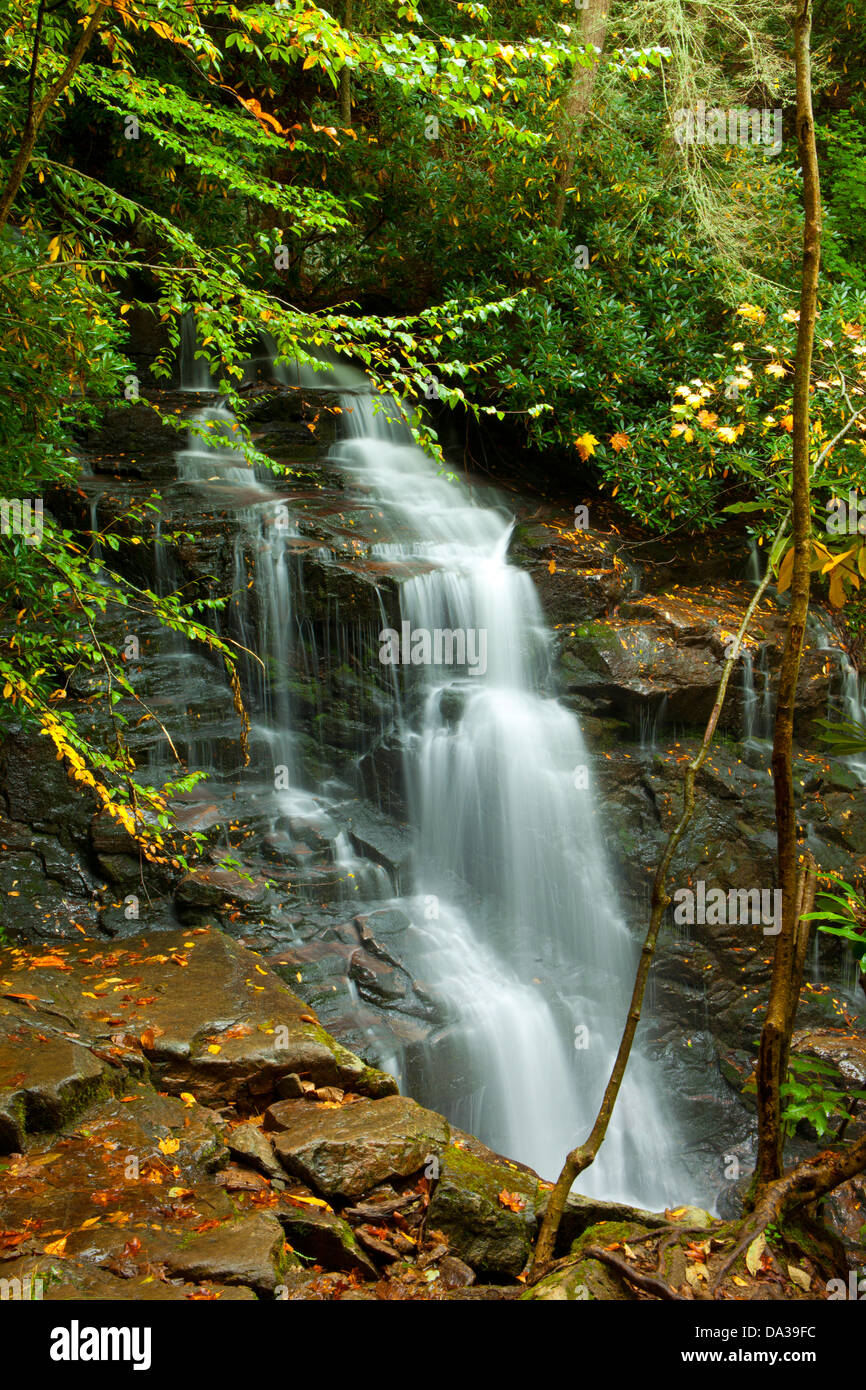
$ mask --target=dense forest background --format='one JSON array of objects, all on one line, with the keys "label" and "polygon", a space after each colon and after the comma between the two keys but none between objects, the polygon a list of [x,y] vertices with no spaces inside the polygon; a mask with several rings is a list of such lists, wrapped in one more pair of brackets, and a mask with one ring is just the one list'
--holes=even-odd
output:
[{"label": "dense forest background", "polygon": [[[267,332],[284,360],[337,352],[365,365],[379,386],[476,416],[493,447],[534,451],[533,472],[573,481],[575,500],[607,497],[648,532],[697,533],[728,523],[734,505],[761,543],[774,533],[787,502],[801,225],[790,19],[777,4],[611,3],[486,6],[477,3],[369,4],[348,0],[336,15],[309,3],[52,3],[10,0],[4,6],[2,115],[6,141],[0,239],[2,494],[11,501],[45,494],[77,473],[71,432],[103,407],[138,395],[143,359],[151,382],[172,379],[184,315],[195,314],[199,342],[230,400],[258,333]],[[862,0],[827,0],[814,6],[814,87],[826,227],[811,420],[816,456],[858,409],[864,359],[866,144]],[[120,575],[112,592],[92,584],[94,559],[78,537],[59,532],[50,548],[8,534],[1,549],[6,716],[36,718],[82,781],[97,763],[115,780],[124,763],[86,745],[63,714],[58,672],[80,661],[87,608],[131,599]],[[855,488],[864,472],[863,424],[857,419],[812,478],[818,528],[840,479]],[[823,540],[815,558],[857,632],[862,550]],[[761,142],[682,135],[684,112],[764,112]],[[163,619],[200,638],[199,615],[164,600]]]}]

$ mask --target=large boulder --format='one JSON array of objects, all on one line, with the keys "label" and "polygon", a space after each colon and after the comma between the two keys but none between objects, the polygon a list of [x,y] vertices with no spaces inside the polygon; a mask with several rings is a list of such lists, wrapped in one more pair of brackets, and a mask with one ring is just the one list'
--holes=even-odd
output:
[{"label": "large boulder", "polygon": [[275,1132],[274,1148],[286,1170],[328,1198],[356,1199],[385,1181],[420,1173],[446,1149],[451,1134],[446,1119],[403,1096],[389,1096],[377,1101],[361,1100],[325,1110],[319,1105],[289,1100],[273,1104],[266,1113],[265,1126]]},{"label": "large boulder", "polygon": [[428,1228],[443,1232],[451,1251],[473,1268],[482,1278],[515,1277],[522,1271],[531,1254],[537,1226],[537,1207],[544,1190],[540,1179],[530,1171],[497,1158],[493,1161],[483,1158],[459,1141],[448,1147],[441,1160],[440,1175],[428,1211]]}]

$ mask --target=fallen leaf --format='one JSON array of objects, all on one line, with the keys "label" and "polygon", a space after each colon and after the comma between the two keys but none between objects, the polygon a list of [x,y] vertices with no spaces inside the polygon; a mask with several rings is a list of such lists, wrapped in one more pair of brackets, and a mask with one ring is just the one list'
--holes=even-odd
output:
[{"label": "fallen leaf", "polygon": [[519,1212],[524,1210],[526,1203],[518,1194],[509,1192],[504,1189],[498,1194],[499,1203],[514,1212]]},{"label": "fallen leaf", "polygon": [[787,1269],[789,1277],[795,1284],[807,1291],[810,1289],[812,1280],[810,1275],[804,1270],[788,1264]]},{"label": "fallen leaf", "polygon": [[323,1209],[329,1211],[333,1210],[327,1202],[322,1199],[291,1194],[284,1194],[283,1200],[292,1204],[299,1204],[315,1206]]},{"label": "fallen leaf", "polygon": [[223,1038],[238,1038],[248,1036],[252,1031],[251,1025],[246,1024],[237,1024],[227,1030],[222,1034]]},{"label": "fallen leaf", "polygon": [[170,1155],[176,1153],[180,1147],[180,1143],[179,1139],[173,1138],[166,1138],[158,1141],[158,1147],[164,1155]]},{"label": "fallen leaf", "polygon": [[0,1249],[12,1248],[25,1241],[28,1237],[27,1233],[8,1231],[0,1231]]},{"label": "fallen leaf", "polygon": [[63,1236],[62,1238],[54,1242],[47,1244],[43,1247],[45,1253],[59,1256],[64,1254],[68,1236]]},{"label": "fallen leaf", "polygon": [[746,1266],[748,1270],[753,1276],[756,1275],[760,1266],[761,1258],[766,1247],[766,1240],[764,1234],[761,1232],[749,1246],[746,1255]]}]

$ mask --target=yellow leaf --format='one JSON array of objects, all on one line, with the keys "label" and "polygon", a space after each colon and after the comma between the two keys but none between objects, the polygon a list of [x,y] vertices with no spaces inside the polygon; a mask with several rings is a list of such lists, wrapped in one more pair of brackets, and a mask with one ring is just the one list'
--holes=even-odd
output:
[{"label": "yellow leaf", "polygon": [[629,447],[629,441],[627,435],[621,432],[618,432],[610,437],[610,443],[615,452],[619,452]]},{"label": "yellow leaf", "polygon": [[797,1285],[807,1291],[811,1288],[811,1276],[804,1270],[789,1264],[787,1267],[789,1278]]},{"label": "yellow leaf", "polygon": [[835,569],[832,574],[829,587],[829,598],[832,605],[837,608],[844,607],[846,600],[846,596],[843,579],[842,571]]},{"label": "yellow leaf", "polygon": [[160,1139],[157,1146],[164,1155],[170,1155],[176,1153],[180,1147],[180,1143],[179,1139],[174,1138]]},{"label": "yellow leaf", "polygon": [[64,1254],[68,1236],[65,1236],[60,1239],[45,1245],[43,1248],[45,1253],[59,1256]]},{"label": "yellow leaf", "polygon": [[294,1203],[299,1203],[319,1207],[330,1212],[332,1209],[326,1201],[312,1196],[302,1196],[294,1194],[290,1194],[284,1199]]},{"label": "yellow leaf", "polygon": [[218,1054],[221,1050],[221,1046],[214,1044],[210,1044],[207,1049],[210,1054]]},{"label": "yellow leaf", "polygon": [[792,545],[786,553],[781,563],[777,580],[777,591],[781,593],[786,591],[790,585],[792,576],[794,559],[794,549]]},{"label": "yellow leaf", "polygon": [[303,65],[303,70],[309,69],[317,63],[317,54],[309,54],[305,59]]},{"label": "yellow leaf", "polygon": [[746,1266],[749,1272],[754,1276],[759,1271],[762,1256],[766,1248],[766,1240],[764,1234],[760,1233],[750,1244],[746,1253]]},{"label": "yellow leaf", "polygon": [[592,434],[587,432],[576,438],[575,442],[578,454],[584,462],[595,453],[595,447],[599,441]]},{"label": "yellow leaf", "polygon": [[185,1092],[180,1093],[180,1097],[184,1102],[185,1106],[188,1108],[196,1105],[196,1098],[191,1093]]},{"label": "yellow leaf", "polygon": [[822,574],[828,573],[835,568],[851,555],[854,551],[855,547],[851,547],[846,551],[832,557],[822,568]]},{"label": "yellow leaf", "polygon": [[550,559],[548,566],[548,570],[550,574],[554,574],[556,571],[556,563],[554,559]]}]

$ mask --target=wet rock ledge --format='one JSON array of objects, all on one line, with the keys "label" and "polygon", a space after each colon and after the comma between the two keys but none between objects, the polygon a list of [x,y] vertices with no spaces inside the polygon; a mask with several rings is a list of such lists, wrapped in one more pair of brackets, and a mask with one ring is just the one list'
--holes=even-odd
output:
[{"label": "wet rock ledge", "polygon": [[[659,1214],[573,1195],[563,1218],[556,1264],[535,1287],[526,1286],[527,1266],[551,1185],[398,1092],[394,1079],[348,1051],[321,1027],[314,1013],[253,952],[211,926],[134,937],[109,948],[88,939],[52,947],[0,948],[0,1289],[2,1297],[65,1300],[341,1301],[346,1300],[630,1300],[640,1295],[595,1256],[599,1242],[606,1252],[659,1234],[667,1248],[687,1244],[666,1274],[678,1297],[702,1297],[694,1272],[696,1228],[710,1241],[721,1224],[691,1206]],[[827,1260],[814,1259],[795,1285],[769,1259],[749,1297],[800,1298],[807,1278],[814,1297],[827,1277]]]},{"label": "wet rock ledge", "polygon": [[47,1299],[276,1299],[517,1297],[547,1187],[536,1174],[499,1156],[398,1092],[395,1080],[344,1049],[257,955],[215,929],[199,928],[132,938],[109,948],[89,940],[44,948],[0,949],[0,1275]]}]

